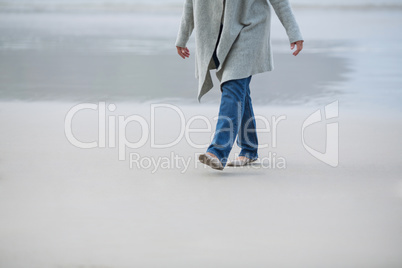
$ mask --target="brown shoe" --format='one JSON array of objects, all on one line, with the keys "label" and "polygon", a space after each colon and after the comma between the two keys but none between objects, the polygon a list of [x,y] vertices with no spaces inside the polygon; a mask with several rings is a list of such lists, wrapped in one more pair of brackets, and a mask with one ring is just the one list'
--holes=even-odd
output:
[{"label": "brown shoe", "polygon": [[205,154],[201,154],[199,157],[199,161],[202,163],[207,165],[214,169],[221,170],[225,169],[224,168],[222,164],[218,158],[216,157],[214,157],[206,153]]},{"label": "brown shoe", "polygon": [[241,157],[240,159],[240,157],[228,163],[227,166],[237,167],[242,166],[244,166],[256,161],[258,159],[252,159],[245,157]]}]

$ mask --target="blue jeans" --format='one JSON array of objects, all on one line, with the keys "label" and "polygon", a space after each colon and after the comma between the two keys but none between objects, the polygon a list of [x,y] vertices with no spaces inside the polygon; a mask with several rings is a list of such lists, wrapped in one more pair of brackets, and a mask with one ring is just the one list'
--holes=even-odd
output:
[{"label": "blue jeans", "polygon": [[[228,157],[233,146],[235,139],[237,135],[237,143],[241,150],[239,156],[244,156],[253,160],[258,158],[257,149],[258,151],[258,141],[257,137],[256,126],[250,94],[250,88],[249,86],[252,76],[246,78],[231,80],[223,83],[221,87],[222,91],[219,115],[216,127],[216,131],[212,142],[207,151],[217,156],[224,166],[226,165]],[[215,52],[213,58],[217,67],[219,63]]]}]

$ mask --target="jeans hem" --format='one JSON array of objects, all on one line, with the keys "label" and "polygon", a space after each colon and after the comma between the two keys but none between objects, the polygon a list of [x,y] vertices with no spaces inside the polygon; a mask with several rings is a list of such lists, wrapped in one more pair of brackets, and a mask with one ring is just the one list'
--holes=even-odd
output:
[{"label": "jeans hem", "polygon": [[254,160],[258,159],[258,154],[256,153],[250,152],[246,152],[242,151],[244,152],[240,152],[238,156],[240,156],[238,157],[242,156],[246,157],[252,160]]}]

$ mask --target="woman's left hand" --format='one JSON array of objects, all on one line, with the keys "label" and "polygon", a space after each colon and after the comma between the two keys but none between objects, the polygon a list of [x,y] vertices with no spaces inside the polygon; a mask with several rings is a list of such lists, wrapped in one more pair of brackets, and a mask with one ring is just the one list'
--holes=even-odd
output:
[{"label": "woman's left hand", "polygon": [[188,48],[186,47],[180,47],[176,46],[177,50],[177,52],[184,60],[187,56],[187,59],[190,55],[190,52]]},{"label": "woman's left hand", "polygon": [[304,40],[301,40],[291,43],[291,50],[293,50],[296,44],[297,48],[296,51],[293,52],[293,55],[296,56],[300,53],[299,52],[303,49],[303,44]]}]

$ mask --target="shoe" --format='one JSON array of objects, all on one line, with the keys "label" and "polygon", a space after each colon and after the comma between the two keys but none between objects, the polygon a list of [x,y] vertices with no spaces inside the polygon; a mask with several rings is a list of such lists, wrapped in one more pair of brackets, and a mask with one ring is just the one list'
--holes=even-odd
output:
[{"label": "shoe", "polygon": [[224,168],[222,164],[219,159],[211,156],[212,155],[206,154],[201,154],[199,157],[199,161],[202,163],[207,165],[214,169],[221,170],[225,169]]},{"label": "shoe", "polygon": [[240,166],[244,166],[256,161],[258,159],[252,159],[245,157],[241,158],[243,159],[236,159],[228,163],[227,166],[237,167]]}]

